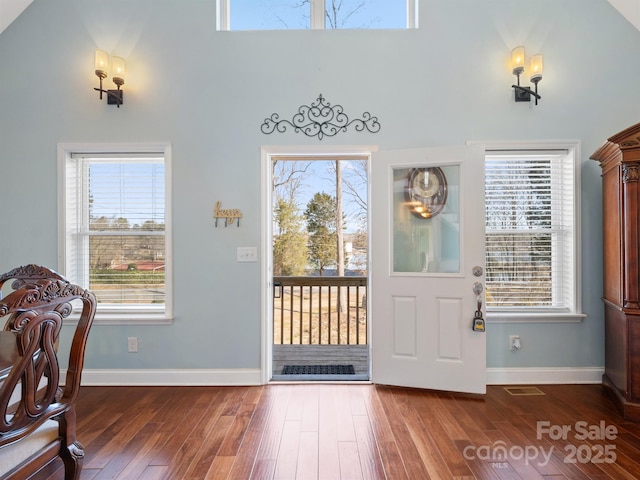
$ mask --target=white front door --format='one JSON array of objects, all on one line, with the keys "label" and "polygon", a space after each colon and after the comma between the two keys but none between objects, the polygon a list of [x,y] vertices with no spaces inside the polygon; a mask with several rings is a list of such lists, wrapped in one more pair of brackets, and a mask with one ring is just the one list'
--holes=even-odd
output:
[{"label": "white front door", "polygon": [[484,150],[479,146],[390,151],[374,153],[371,163],[371,284],[370,295],[372,334],[371,350],[373,383],[472,393],[486,393],[486,338],[481,321],[475,322],[479,331],[473,330],[474,318],[484,314],[484,291],[477,293],[484,288],[485,249],[484,174]]}]

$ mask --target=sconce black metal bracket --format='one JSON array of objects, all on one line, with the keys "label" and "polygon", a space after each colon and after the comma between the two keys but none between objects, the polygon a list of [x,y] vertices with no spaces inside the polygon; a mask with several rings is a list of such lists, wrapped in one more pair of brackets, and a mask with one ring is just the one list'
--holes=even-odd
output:
[{"label": "sconce black metal bracket", "polygon": [[514,88],[515,96],[515,102],[530,102],[532,95],[535,99],[535,103],[537,106],[538,100],[542,98],[537,92],[537,83],[536,86],[536,91],[532,90],[530,87],[517,85],[513,84],[512,87]]},{"label": "sconce black metal bracket", "polygon": [[531,99],[531,94],[532,92],[530,88],[517,85],[511,85],[514,89],[515,95],[515,102],[529,102]]},{"label": "sconce black metal bracket", "polygon": [[310,105],[301,105],[291,120],[279,120],[279,114],[274,113],[261,124],[261,131],[265,134],[270,134],[277,130],[280,134],[286,131],[288,127],[292,127],[296,133],[301,132],[310,137],[317,136],[320,141],[325,136],[333,137],[340,132],[346,132],[352,124],[358,132],[366,130],[372,133],[377,133],[381,127],[377,117],[372,116],[369,112],[363,112],[362,118],[350,120],[341,105],[332,105],[320,94],[316,101]]},{"label": "sconce black metal bracket", "polygon": [[104,94],[106,94],[107,104],[112,105],[117,105],[118,109],[123,103],[123,90],[119,89],[106,90],[101,88],[94,88],[94,90],[100,92],[100,99],[102,99]]},{"label": "sconce black metal bracket", "polygon": [[117,105],[118,107],[123,104],[123,90],[119,90],[112,89],[114,90],[107,90],[107,103],[110,105]]}]

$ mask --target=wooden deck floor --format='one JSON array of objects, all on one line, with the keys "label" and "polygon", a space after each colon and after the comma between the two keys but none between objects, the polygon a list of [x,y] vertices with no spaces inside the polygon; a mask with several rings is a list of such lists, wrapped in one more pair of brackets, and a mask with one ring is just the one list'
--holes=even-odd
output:
[{"label": "wooden deck floor", "polygon": [[[87,448],[82,480],[121,479],[149,480],[154,479],[326,479],[333,480],[410,479],[537,479],[632,480],[640,478],[640,424],[626,421],[614,410],[612,403],[599,385],[568,385],[538,386],[545,395],[512,395],[501,386],[490,386],[485,398],[362,384],[298,384],[242,387],[83,387],[78,410],[78,436]],[[51,466],[38,479],[60,479],[61,470]]]},{"label": "wooden deck floor", "polygon": [[369,345],[273,345],[273,355],[272,370],[275,375],[281,374],[284,365],[312,365],[316,364],[327,365],[333,365],[350,364],[354,366],[355,374],[369,378]]}]

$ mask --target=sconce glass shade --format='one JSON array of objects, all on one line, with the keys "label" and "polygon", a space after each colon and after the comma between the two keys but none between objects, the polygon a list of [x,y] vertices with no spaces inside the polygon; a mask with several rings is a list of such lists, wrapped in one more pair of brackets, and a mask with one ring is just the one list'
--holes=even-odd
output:
[{"label": "sconce glass shade", "polygon": [[116,85],[120,86],[124,84],[125,74],[125,61],[122,57],[114,56],[112,58],[113,80]]},{"label": "sconce glass shade", "polygon": [[95,50],[95,72],[97,76],[101,78],[105,78],[109,69],[109,57],[108,53],[102,50]]},{"label": "sconce glass shade", "polygon": [[543,54],[536,54],[531,57],[530,62],[530,81],[533,83],[538,83],[543,77]]},{"label": "sconce glass shade", "polygon": [[512,70],[514,75],[518,75],[522,74],[524,70],[525,56],[525,51],[524,46],[518,46],[513,49],[511,54]]}]

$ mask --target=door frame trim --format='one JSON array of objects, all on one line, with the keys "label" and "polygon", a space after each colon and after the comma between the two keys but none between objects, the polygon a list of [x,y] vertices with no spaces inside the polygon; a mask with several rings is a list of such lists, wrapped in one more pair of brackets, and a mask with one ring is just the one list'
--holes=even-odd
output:
[{"label": "door frame trim", "polygon": [[[270,383],[272,375],[272,350],[273,324],[272,274],[273,270],[272,233],[272,219],[271,202],[272,176],[271,161],[273,157],[291,157],[295,159],[343,156],[348,157],[365,156],[369,159],[368,164],[368,175],[367,196],[371,199],[371,185],[370,181],[371,159],[372,154],[378,150],[378,145],[319,145],[315,146],[285,145],[262,145],[260,149],[261,195],[261,226],[260,265],[261,283],[261,314],[260,318],[261,336],[261,356],[260,377],[263,384]],[[367,304],[367,313],[371,315],[369,290],[371,286],[368,281]],[[368,318],[368,327],[367,338],[371,339],[371,322]],[[367,213],[369,230],[371,213],[369,208]],[[371,371],[371,355],[369,355],[369,371]],[[370,269],[370,257],[367,266],[369,273]],[[368,249],[370,249],[370,240],[368,240]]]}]

